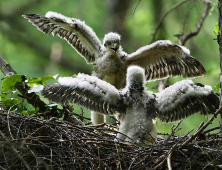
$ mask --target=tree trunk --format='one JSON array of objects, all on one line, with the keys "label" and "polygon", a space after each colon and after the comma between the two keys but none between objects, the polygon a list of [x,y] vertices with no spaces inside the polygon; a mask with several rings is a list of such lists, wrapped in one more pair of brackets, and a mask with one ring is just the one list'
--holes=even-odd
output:
[{"label": "tree trunk", "polygon": [[[222,0],[218,0],[218,15],[219,15],[218,19],[219,33],[218,31],[217,41],[219,45],[220,57],[220,108],[222,105]],[[222,122],[221,120],[220,123],[220,127],[222,127]],[[222,120],[222,113],[220,113],[221,117]],[[221,134],[222,132],[222,128],[221,129]]]}]

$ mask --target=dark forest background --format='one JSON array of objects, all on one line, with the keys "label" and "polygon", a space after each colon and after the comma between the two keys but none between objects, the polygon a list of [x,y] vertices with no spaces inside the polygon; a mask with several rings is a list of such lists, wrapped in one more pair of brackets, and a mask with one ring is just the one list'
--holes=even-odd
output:
[{"label": "dark forest background", "polygon": [[[48,75],[70,76],[74,74],[83,73],[90,74],[92,69],[92,65],[87,65],[85,61],[66,41],[51,35],[45,35],[29,23],[22,16],[22,14],[31,13],[44,15],[48,11],[54,11],[69,17],[77,18],[86,22],[86,24],[93,28],[102,43],[104,35],[109,32],[118,32],[121,36],[123,49],[128,53],[134,52],[140,47],[161,39],[167,39],[176,44],[178,43],[178,37],[174,34],[188,33],[196,29],[200,19],[204,12],[205,6],[205,2],[201,0],[185,0],[181,1],[175,0],[133,0],[107,0],[103,1],[99,0],[60,0],[54,1],[50,0],[46,1],[40,0],[0,0],[0,53],[13,68],[20,74],[24,74],[32,77],[36,77]],[[203,64],[207,71],[207,75],[199,78],[194,78],[192,81],[210,85],[215,91],[215,87],[219,81],[219,75],[220,71],[219,64],[219,51],[214,30],[218,17],[218,12],[216,8],[217,0],[212,0],[209,12],[199,33],[195,36],[187,41],[185,45],[190,51],[192,55]],[[187,133],[189,130],[197,128],[201,121],[206,121],[208,117],[197,114],[184,120],[180,126],[184,128],[180,132],[182,135]],[[164,124],[157,122],[158,131],[163,132],[170,132],[173,123],[169,124]],[[164,19],[155,37],[153,35],[160,20],[171,8],[181,2],[181,5],[171,11]],[[159,83],[157,81],[147,83],[148,89],[157,92],[157,89],[153,88]],[[169,85],[184,78],[179,77],[177,78],[169,78]],[[209,128],[218,124],[220,118],[217,118]],[[90,112],[84,109],[87,116],[90,117]],[[80,108],[76,106],[75,111],[80,113]],[[0,73],[1,79],[4,75]]]}]

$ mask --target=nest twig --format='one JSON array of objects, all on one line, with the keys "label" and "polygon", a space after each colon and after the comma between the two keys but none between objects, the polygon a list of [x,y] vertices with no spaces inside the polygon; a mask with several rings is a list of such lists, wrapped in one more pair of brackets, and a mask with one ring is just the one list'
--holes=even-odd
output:
[{"label": "nest twig", "polygon": [[[1,111],[0,116],[0,169],[134,169],[165,169],[166,167],[176,169],[219,169],[222,164],[222,137],[217,134],[207,134],[203,132],[194,139],[185,145],[180,149],[178,149],[183,143],[192,137],[188,134],[182,137],[174,134],[180,128],[179,125],[174,127],[171,134],[162,134],[164,137],[159,136],[157,141],[154,145],[149,145],[144,143],[140,144],[133,143],[129,144],[124,143],[115,139],[117,131],[112,126],[104,124],[93,126],[77,125],[57,119],[44,120],[36,117],[24,116],[20,114],[7,114],[7,111]],[[208,130],[207,133],[212,132]]]}]

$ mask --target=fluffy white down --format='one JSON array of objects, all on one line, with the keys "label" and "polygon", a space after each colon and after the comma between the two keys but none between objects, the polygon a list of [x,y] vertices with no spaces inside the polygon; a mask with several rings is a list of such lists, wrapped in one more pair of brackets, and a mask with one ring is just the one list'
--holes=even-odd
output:
[{"label": "fluffy white down", "polygon": [[[128,107],[127,109],[127,113],[124,117],[123,119],[120,119],[120,123],[119,132],[120,132],[126,135],[132,139],[136,142],[140,142],[141,138],[142,137],[146,139],[147,140],[150,138],[149,133],[155,140],[157,136],[157,132],[156,127],[152,119],[148,117],[146,112],[143,106],[143,102],[141,102],[139,107],[138,108],[134,108],[133,106]],[[123,140],[131,142],[131,140],[120,134],[118,134],[117,137],[118,138]]]},{"label": "fluffy white down", "polygon": [[[79,19],[71,18],[65,16],[59,13],[50,11],[46,13],[45,17],[50,18],[56,18],[61,19],[66,22],[66,23],[70,25],[68,26],[65,24],[61,23],[58,25],[60,25],[66,29],[66,30],[71,31],[72,31],[72,28],[69,28],[74,26],[74,24],[77,24],[80,28],[81,26],[80,32],[85,35],[96,48],[99,49],[101,45],[100,41],[96,35],[96,34],[91,27],[87,26],[84,21],[80,21]],[[79,37],[83,42],[86,41],[82,36],[79,36]],[[87,46],[87,43],[82,43],[83,46]],[[90,48],[87,49],[90,50]],[[93,52],[92,50],[91,52]]]},{"label": "fluffy white down", "polygon": [[46,13],[45,17],[49,18],[53,18],[53,17],[63,20],[67,23],[73,23],[72,19],[61,14],[56,12],[50,11]]},{"label": "fluffy white down", "polygon": [[130,66],[129,68],[128,66],[127,73],[127,85],[129,86],[131,83],[136,82],[140,82],[144,83],[145,81],[145,73],[144,69],[138,66]]},{"label": "fluffy white down", "polygon": [[35,92],[36,94],[36,92],[41,93],[41,92],[44,88],[44,86],[42,85],[34,85],[34,86],[29,89],[31,90],[28,90],[28,94],[29,93]]},{"label": "fluffy white down", "polygon": [[157,41],[149,45],[144,46],[140,48],[135,52],[130,55],[129,57],[132,56],[132,57],[135,56],[140,55],[145,51],[147,51],[151,49],[156,47],[157,46],[165,46],[173,44],[170,42],[172,41],[166,40],[161,40]]},{"label": "fluffy white down", "polygon": [[[192,80],[184,80],[179,82],[178,82],[171,86],[170,86],[161,92],[159,93],[157,93],[157,97],[158,105],[159,110],[163,111],[167,111],[172,109],[177,106],[178,103],[182,103],[187,97],[194,96],[201,96],[208,95],[211,93],[212,89],[210,86],[206,85],[203,87],[202,87],[195,85],[194,84]],[[193,84],[193,86],[190,85]],[[182,93],[185,92],[185,94]]]},{"label": "fluffy white down", "polygon": [[[95,77],[79,73],[77,77],[60,77],[58,80],[59,83],[64,86],[67,86],[75,88],[77,87],[84,90],[85,89],[86,89],[93,92],[96,95],[100,96],[101,98],[102,99],[110,104],[116,104],[119,99],[119,93],[117,89],[112,85]],[[105,95],[104,93],[105,91]]]},{"label": "fluffy white down", "polygon": [[121,38],[119,34],[113,32],[109,32],[111,33],[106,34],[103,41],[103,43],[104,45],[107,40],[112,40],[110,41],[115,40],[120,40]]},{"label": "fluffy white down", "polygon": [[189,49],[188,49],[184,46],[177,45],[180,47],[181,47],[181,48],[185,54],[190,55],[190,53]]},{"label": "fluffy white down", "polygon": [[[140,55],[144,52],[152,49],[158,46],[165,46],[172,45],[171,41],[167,40],[160,40],[158,41],[157,41],[149,45],[147,45],[138,49],[137,51],[129,55],[131,56],[128,57],[133,57],[139,55]],[[186,47],[177,45],[180,47],[181,47],[182,50],[185,55],[189,55],[190,53],[190,52]]]}]

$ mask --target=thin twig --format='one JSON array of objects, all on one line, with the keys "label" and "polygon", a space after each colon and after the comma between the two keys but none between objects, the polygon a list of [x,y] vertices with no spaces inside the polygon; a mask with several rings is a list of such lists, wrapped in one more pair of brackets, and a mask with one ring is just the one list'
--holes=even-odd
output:
[{"label": "thin twig", "polygon": [[221,106],[208,121],[195,133],[193,134],[195,135],[193,135],[182,144],[178,149],[180,150],[181,149],[194,139],[212,122],[220,112],[222,108]]},{"label": "thin twig", "polygon": [[97,147],[98,151],[98,155],[99,163],[99,169],[101,170],[101,166],[100,153],[100,147]]},{"label": "thin twig", "polygon": [[176,144],[173,144],[175,145],[171,148],[170,149],[166,155],[160,162],[160,163],[157,164],[153,169],[155,170],[162,166],[165,162],[169,155],[169,154],[174,153],[172,152],[178,148],[178,144],[184,139],[186,138],[188,134],[189,134],[194,130],[189,131],[183,138],[181,138],[178,142],[177,140]]},{"label": "thin twig", "polygon": [[136,6],[134,10],[133,15],[134,15],[136,10],[138,6],[142,0],[139,0],[139,1]]},{"label": "thin twig", "polygon": [[203,134],[205,134],[211,132],[215,130],[219,130],[220,128],[220,126],[216,126],[218,127],[214,127],[203,132]]},{"label": "thin twig", "polygon": [[210,8],[210,3],[212,3],[208,0],[205,0],[205,7],[204,12],[201,17],[197,26],[196,30],[193,31],[186,34],[178,34],[174,36],[177,36],[179,38],[178,43],[180,45],[185,45],[185,44],[189,38],[190,39],[192,37],[197,35],[200,31],[204,22],[204,19],[205,21],[207,15],[208,15]]},{"label": "thin twig", "polygon": [[6,143],[10,145],[10,147],[9,147],[13,152],[23,163],[28,170],[32,170],[31,169],[27,163],[19,153],[10,142],[5,136],[2,131],[0,131],[0,135],[5,139]]},{"label": "thin twig", "polygon": [[10,126],[9,117],[11,109],[16,106],[21,104],[22,103],[19,103],[12,105],[9,109],[7,113],[7,121],[8,129],[11,139],[14,140],[13,135],[12,135]]},{"label": "thin twig", "polygon": [[[174,124],[171,129],[171,134],[170,133],[166,141],[169,140],[172,136],[174,136],[177,131],[181,130],[182,128],[180,128],[178,129],[179,125],[181,124],[183,120],[180,120],[180,122],[176,125],[176,128]],[[175,127],[175,128],[174,127]],[[178,129],[178,130],[177,129]]]},{"label": "thin twig", "polygon": [[204,170],[208,165],[212,164],[213,165],[215,169],[217,169],[213,159],[212,159],[208,153],[201,148],[202,147],[197,146],[202,152],[203,154],[207,156],[207,158],[211,161],[201,170]]},{"label": "thin twig", "polygon": [[204,122],[202,121],[196,130],[195,133],[204,125]]},{"label": "thin twig", "polygon": [[[129,170],[130,170],[133,164],[137,158],[136,156],[131,163],[128,169]],[[137,156],[138,156],[138,155],[137,154]]]},{"label": "thin twig", "polygon": [[167,162],[168,170],[172,170],[171,159],[172,155],[172,151],[168,156],[167,158]]},{"label": "thin twig", "polygon": [[183,4],[189,1],[190,0],[184,0],[180,2],[179,2],[173,6],[162,16],[157,25],[155,29],[155,33],[154,31],[152,38],[150,42],[151,43],[155,41],[156,35],[162,23],[166,16],[172,12],[174,10]]},{"label": "thin twig", "polygon": [[0,166],[0,169],[3,170],[8,170],[4,168],[5,167]]},{"label": "thin twig", "polygon": [[[14,146],[17,151],[32,169],[67,169],[71,166],[75,169],[99,169],[99,168],[108,170],[115,169],[120,169],[120,162],[122,169],[131,169],[136,170],[150,168],[163,169],[167,168],[167,161],[171,163],[172,168],[179,163],[182,169],[188,169],[194,166],[200,166],[201,169],[207,165],[207,168],[213,167],[212,163],[208,164],[208,157],[202,157],[202,151],[196,146],[199,145],[203,151],[207,152],[211,159],[215,161],[216,168],[218,166],[218,162],[222,160],[221,152],[218,148],[221,146],[222,138],[218,135],[209,137],[205,140],[188,143],[185,148],[178,152],[178,147],[189,138],[188,133],[183,137],[179,136],[172,137],[168,141],[166,138],[159,141],[153,145],[133,144],[129,145],[125,143],[120,143],[115,140],[115,135],[108,135],[109,127],[107,124],[104,128],[100,127],[90,127],[77,125],[64,121],[57,120],[49,121],[34,117],[24,116],[20,114],[12,114],[14,115],[9,115],[11,128],[19,128],[19,135],[14,135],[18,132],[13,130],[12,133],[15,139],[10,141],[11,145],[9,145],[0,137],[0,153],[3,157],[1,166],[5,168],[14,169],[19,165],[23,169],[27,169],[19,158],[8,147]],[[7,130],[7,112],[4,113],[0,112],[0,129],[7,135],[7,139],[10,139],[10,135]],[[177,131],[180,127],[175,124],[171,131]],[[101,133],[94,133],[96,129],[101,129]],[[197,162],[201,160],[202,164]],[[22,121],[24,125],[20,125]],[[98,146],[100,148],[98,154]],[[27,161],[31,159],[31,163]]]},{"label": "thin twig", "polygon": [[[114,141],[114,142],[117,153],[119,161],[121,160],[120,157],[118,148],[115,140]],[[122,170],[122,167],[120,162],[120,169]]]}]

